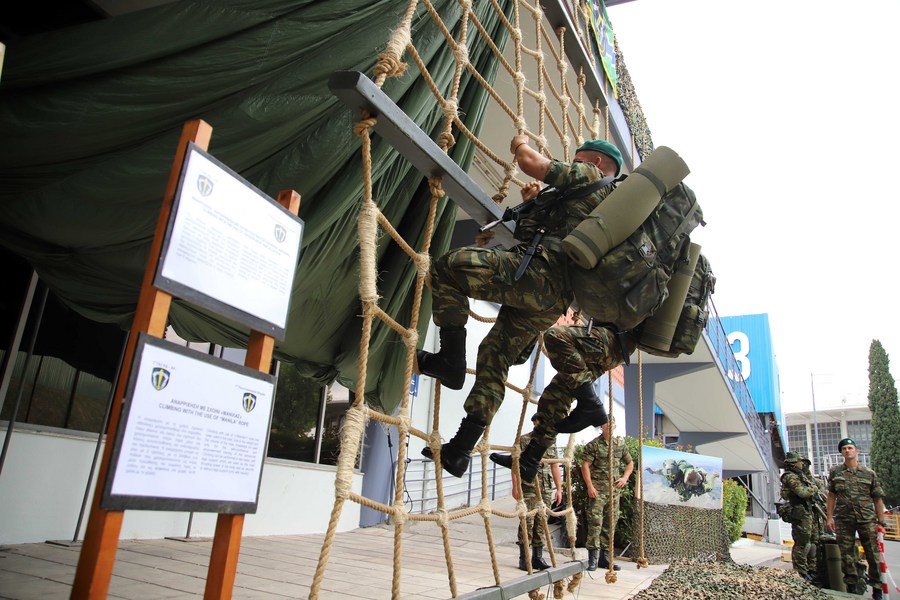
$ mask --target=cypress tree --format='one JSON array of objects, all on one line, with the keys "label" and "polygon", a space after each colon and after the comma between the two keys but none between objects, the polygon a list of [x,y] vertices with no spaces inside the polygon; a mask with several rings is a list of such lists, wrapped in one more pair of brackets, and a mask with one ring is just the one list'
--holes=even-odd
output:
[{"label": "cypress tree", "polygon": [[892,506],[900,503],[900,463],[897,459],[897,448],[900,448],[900,407],[898,407],[898,394],[894,379],[889,370],[889,358],[879,340],[872,340],[869,353],[869,385],[868,402],[872,415],[872,445],[870,455],[870,466],[878,475],[885,493],[885,504]]}]

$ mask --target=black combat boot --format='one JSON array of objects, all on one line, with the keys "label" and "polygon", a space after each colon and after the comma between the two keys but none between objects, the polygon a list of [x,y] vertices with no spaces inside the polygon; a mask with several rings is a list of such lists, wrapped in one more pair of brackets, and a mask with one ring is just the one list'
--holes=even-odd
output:
[{"label": "black combat boot", "polygon": [[505,468],[510,469],[512,468],[512,456],[509,454],[503,454],[494,452],[489,455],[489,459],[496,464]]},{"label": "black combat boot", "polygon": [[[608,551],[604,550],[599,553],[598,568],[609,568],[610,563],[609,559],[609,555]],[[613,566],[614,571],[620,570],[619,564]]]},{"label": "black combat boot", "polygon": [[538,441],[532,438],[526,447],[522,452],[519,459],[519,472],[523,482],[530,482],[534,480],[536,476],[544,454],[548,446],[541,445]]},{"label": "black combat boot", "polygon": [[524,544],[519,544],[519,560],[518,569],[528,572],[528,564],[526,558],[526,550]]},{"label": "black combat boot", "polygon": [[[441,446],[441,460],[443,468],[456,477],[462,477],[467,470],[470,462],[470,455],[474,447],[484,432],[486,425],[470,416],[466,416],[462,419],[459,429],[452,439]],[[431,448],[427,445],[422,451],[422,455],[429,459],[433,459]]]},{"label": "black combat boot", "polygon": [[442,385],[454,390],[462,389],[466,374],[466,331],[464,327],[452,328],[440,328],[439,336],[441,348],[439,352],[433,353],[422,350],[416,352],[418,368],[421,373],[439,380]]},{"label": "black combat boot", "polygon": [[590,571],[594,571],[598,568],[599,549],[588,549],[588,564],[586,570]]},{"label": "black combat boot", "polygon": [[575,392],[574,396],[577,402],[576,407],[561,421],[556,424],[557,433],[576,433],[590,426],[601,426],[609,421],[606,411],[601,400],[597,395],[593,386],[593,382],[587,382],[579,387]]},{"label": "black combat boot", "polygon": [[543,560],[542,553],[542,546],[532,546],[532,557],[531,564],[533,569],[540,570],[544,570],[552,567],[547,563]]},{"label": "black combat boot", "polygon": [[873,585],[873,591],[872,596],[873,600],[882,600],[883,598],[883,591],[881,587],[874,587]]}]

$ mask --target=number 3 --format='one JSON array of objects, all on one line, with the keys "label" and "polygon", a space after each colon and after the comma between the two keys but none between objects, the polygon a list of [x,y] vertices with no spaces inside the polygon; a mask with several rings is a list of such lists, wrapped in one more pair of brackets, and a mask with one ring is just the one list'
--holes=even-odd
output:
[{"label": "number 3", "polygon": [[[728,335],[728,340],[732,347],[733,353],[741,368],[740,375],[745,381],[749,378],[751,371],[751,365],[749,357],[750,345],[748,336],[744,333],[736,330]],[[734,381],[738,381],[738,376],[733,370],[729,369],[728,373],[728,377]],[[734,345],[736,341],[739,345],[739,349],[735,350]]]}]

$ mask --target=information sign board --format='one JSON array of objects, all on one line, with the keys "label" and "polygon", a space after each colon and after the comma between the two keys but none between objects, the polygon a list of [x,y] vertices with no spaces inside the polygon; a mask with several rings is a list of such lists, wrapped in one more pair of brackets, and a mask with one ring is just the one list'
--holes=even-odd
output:
[{"label": "information sign board", "polygon": [[154,282],[156,287],[279,339],[283,339],[296,267],[298,263],[304,224],[301,220],[199,147],[190,142],[180,176]]},{"label": "information sign board", "polygon": [[275,378],[255,369],[231,363],[142,333],[136,347],[134,360],[111,456],[111,464],[100,506],[108,510],[140,509],[193,511],[239,514],[256,512],[260,482],[271,420]]}]

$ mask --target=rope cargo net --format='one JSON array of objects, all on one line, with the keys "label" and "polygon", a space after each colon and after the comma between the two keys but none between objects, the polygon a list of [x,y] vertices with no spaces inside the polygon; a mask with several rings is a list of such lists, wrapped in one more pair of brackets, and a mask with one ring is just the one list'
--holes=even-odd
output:
[{"label": "rope cargo net", "polygon": [[[509,451],[513,457],[513,469],[518,469],[519,441],[529,404],[538,404],[531,394],[539,356],[532,361],[528,383],[523,389],[507,382],[506,386],[523,397],[515,443],[508,447],[489,443],[490,426],[474,450],[481,455],[481,498],[476,505],[451,511],[446,508],[440,454],[440,385],[435,385],[432,431],[424,432],[411,426],[409,394],[404,394],[397,415],[386,415],[364,404],[368,351],[374,319],[380,319],[401,337],[407,351],[403,389],[409,389],[415,363],[418,319],[424,286],[429,284],[430,247],[438,201],[444,197],[440,176],[429,178],[431,198],[422,248],[416,249],[406,242],[374,203],[370,130],[378,121],[366,113],[354,126],[354,132],[361,140],[364,185],[358,222],[360,253],[359,297],[364,312],[355,399],[346,415],[341,434],[341,449],[337,464],[334,505],[308,598],[318,599],[343,506],[348,500],[387,514],[394,528],[392,598],[399,599],[403,532],[406,521],[430,521],[440,528],[447,567],[450,596],[458,596],[449,532],[451,521],[478,514],[482,516],[495,585],[502,585],[491,527],[491,517],[518,519],[527,539],[526,517],[535,516],[540,520],[552,566],[558,566],[547,523],[547,516],[564,517],[572,556],[575,550],[576,517],[572,505],[572,467],[575,437],[571,434],[562,458],[543,461],[560,463],[566,471],[567,507],[555,513],[540,498],[540,486],[535,486],[539,499],[537,508],[528,512],[517,477],[518,494],[515,513],[493,508],[488,492],[487,454],[492,450]],[[563,28],[548,32],[539,2],[512,1],[512,19],[507,18],[497,0],[489,1],[514,45],[514,61],[511,65],[476,17],[470,0],[458,0],[460,19],[455,38],[429,0],[410,0],[401,22],[392,33],[385,51],[379,55],[372,80],[380,88],[388,78],[401,76],[412,61],[434,95],[437,108],[444,114],[443,130],[436,142],[445,153],[456,143],[451,130],[455,127],[505,174],[492,199],[499,204],[507,197],[510,184],[524,186],[515,163],[505,160],[476,137],[460,119],[457,95],[464,70],[471,74],[512,122],[512,129],[533,139],[541,152],[548,156],[548,124],[563,148],[563,160],[568,160],[571,143],[609,137],[609,111],[601,111],[598,100],[591,108],[585,109],[585,73],[579,71],[574,95],[567,77],[568,63],[565,59]],[[397,471],[393,502],[389,506],[351,491],[353,470],[359,455],[362,437],[369,418],[398,429]],[[379,305],[377,281],[376,241],[380,230],[386,232],[417,266],[416,286],[408,322],[404,325],[388,315]],[[421,438],[431,447],[436,460],[437,511],[426,514],[410,514],[403,499],[408,435]],[[411,35],[413,19],[428,19],[439,29],[455,58],[455,71],[450,88],[442,93],[421,59]],[[467,59],[467,35],[479,35],[492,51],[501,68],[515,83],[516,95],[514,106],[508,105]],[[553,584],[554,599],[577,589],[583,574]],[[539,116],[536,131],[530,128],[524,118],[526,101],[535,102]],[[539,75],[531,88],[523,72],[523,62],[531,59]],[[640,547],[639,567],[644,567],[642,502],[638,502]],[[534,28],[534,48],[523,45],[524,24]],[[612,561],[606,574],[606,583],[616,583]],[[564,3],[571,16],[584,7]],[[489,324],[494,320],[469,312],[473,319]],[[531,574],[530,544],[525,544],[527,565]],[[529,598],[544,599],[540,590],[532,590]],[[612,381],[610,377],[609,411],[612,415]],[[559,112],[554,117],[551,102]],[[641,482],[638,468],[638,490]]]}]

